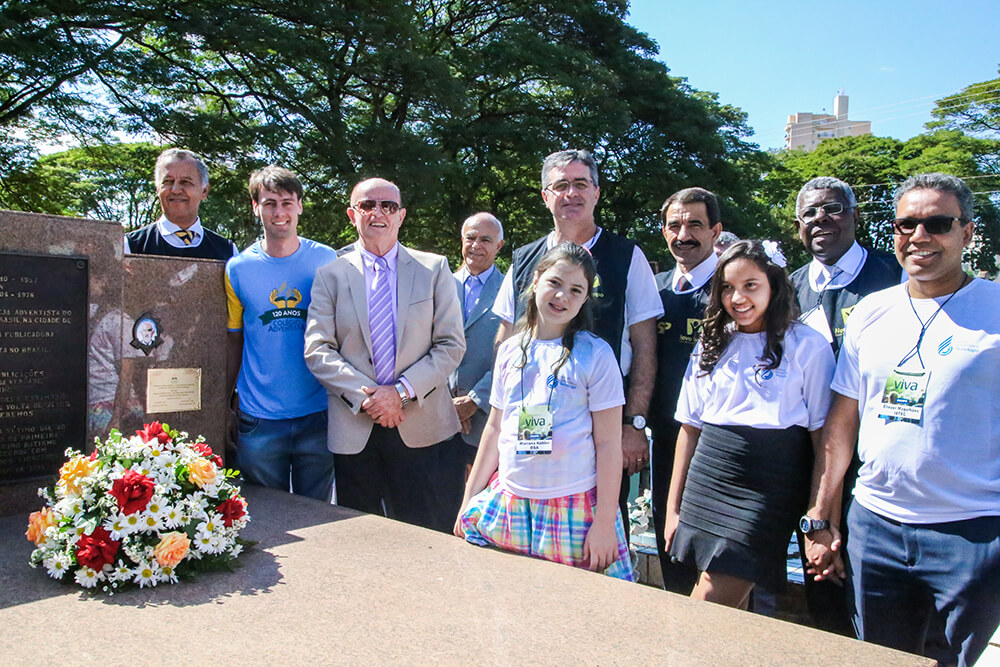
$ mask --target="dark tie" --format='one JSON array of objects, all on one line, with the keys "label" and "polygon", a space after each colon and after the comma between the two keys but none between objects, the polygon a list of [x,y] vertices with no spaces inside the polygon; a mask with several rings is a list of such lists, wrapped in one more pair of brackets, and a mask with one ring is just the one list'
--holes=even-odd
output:
[{"label": "dark tie", "polygon": [[682,276],[678,284],[677,292],[684,292],[692,289],[692,285],[686,277]]},{"label": "dark tie", "polygon": [[190,245],[192,242],[194,236],[193,232],[186,230],[182,230],[175,231],[175,236],[179,238],[185,245]]}]

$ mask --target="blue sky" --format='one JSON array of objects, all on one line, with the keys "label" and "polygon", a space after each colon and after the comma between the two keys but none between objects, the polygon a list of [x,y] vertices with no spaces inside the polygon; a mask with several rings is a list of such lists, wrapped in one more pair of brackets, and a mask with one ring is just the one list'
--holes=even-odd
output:
[{"label": "blue sky", "polygon": [[703,0],[631,0],[629,22],[659,45],[659,57],[675,76],[686,77],[695,88],[718,93],[722,102],[738,106],[749,114],[749,122],[756,132],[753,140],[766,149],[782,146],[786,117],[795,112],[832,112],[833,97],[843,88],[850,97],[849,117],[853,120],[872,120],[872,134],[905,139],[921,133],[936,99],[958,91],[972,83],[996,78],[1000,55],[1000,0],[843,0],[838,2]]}]

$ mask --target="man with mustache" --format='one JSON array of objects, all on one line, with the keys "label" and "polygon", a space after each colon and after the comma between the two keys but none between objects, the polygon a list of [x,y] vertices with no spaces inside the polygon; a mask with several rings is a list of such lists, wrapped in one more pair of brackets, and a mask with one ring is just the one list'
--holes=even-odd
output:
[{"label": "man with mustache", "polygon": [[598,270],[593,291],[595,303],[595,333],[607,342],[615,353],[626,381],[626,397],[622,441],[624,471],[619,502],[623,518],[627,518],[628,477],[645,467],[650,452],[645,430],[656,367],[655,319],[663,313],[652,272],[642,251],[634,242],[598,226],[595,220],[595,209],[600,196],[597,166],[592,155],[586,150],[565,150],[550,154],[543,162],[541,174],[542,199],[552,215],[554,230],[547,235],[514,251],[512,263],[492,309],[502,320],[498,333],[498,342],[512,334],[514,324],[524,311],[521,296],[531,283],[535,266],[546,250],[566,240],[590,250]]},{"label": "man with mustache", "polygon": [[[854,237],[860,216],[855,196],[848,183],[832,177],[817,177],[804,184],[797,195],[795,224],[802,242],[813,258],[809,263],[792,273],[790,277],[797,290],[802,321],[824,335],[831,344],[836,356],[839,352],[846,322],[855,305],[866,295],[900,283],[901,268],[894,255],[861,246]],[[828,581],[816,581],[807,576],[805,582],[807,606],[814,626],[849,636],[853,633],[842,588]],[[846,509],[860,462],[855,455],[844,481],[844,516],[841,531],[846,541]],[[805,554],[802,532],[797,530],[801,557],[805,567]]]},{"label": "man with mustache", "polygon": [[697,579],[697,569],[678,563],[673,563],[664,549],[663,531],[676,442],[680,425],[674,418],[676,404],[689,358],[699,336],[701,321],[708,299],[710,282],[719,261],[714,246],[722,231],[720,211],[716,195],[700,187],[691,187],[673,193],[661,206],[662,234],[677,265],[673,270],[655,276],[664,313],[657,323],[657,373],[649,420],[653,438],[650,463],[652,506],[657,548],[665,590],[688,595]]}]

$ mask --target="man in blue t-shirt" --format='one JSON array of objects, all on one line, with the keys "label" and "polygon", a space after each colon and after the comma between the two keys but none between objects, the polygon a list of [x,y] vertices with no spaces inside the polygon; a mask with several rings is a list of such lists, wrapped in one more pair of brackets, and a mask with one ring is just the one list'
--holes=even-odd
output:
[{"label": "man in blue t-shirt", "polygon": [[254,213],[262,222],[264,237],[227,263],[225,278],[228,306],[228,387],[236,386],[239,399],[237,444],[237,464],[248,482],[283,489],[321,500],[331,500],[334,476],[334,458],[327,446],[327,393],[306,367],[303,354],[305,323],[316,269],[336,259],[336,252],[329,247],[297,235],[298,216],[302,213],[302,184],[291,171],[270,165],[253,173],[248,184]]}]

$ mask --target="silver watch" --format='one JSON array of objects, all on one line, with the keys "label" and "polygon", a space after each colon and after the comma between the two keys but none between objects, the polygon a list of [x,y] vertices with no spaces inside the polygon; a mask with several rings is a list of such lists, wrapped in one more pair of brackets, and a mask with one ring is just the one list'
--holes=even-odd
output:
[{"label": "silver watch", "polygon": [[640,415],[636,415],[634,416],[625,416],[623,419],[623,424],[632,426],[636,429],[641,431],[645,429],[647,424],[645,416]]},{"label": "silver watch", "polygon": [[409,396],[407,391],[404,385],[400,382],[396,382],[394,386],[400,398],[402,406],[405,410],[409,402]]}]

